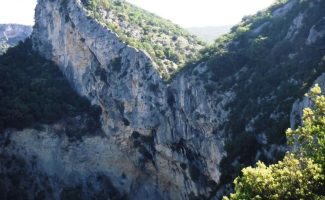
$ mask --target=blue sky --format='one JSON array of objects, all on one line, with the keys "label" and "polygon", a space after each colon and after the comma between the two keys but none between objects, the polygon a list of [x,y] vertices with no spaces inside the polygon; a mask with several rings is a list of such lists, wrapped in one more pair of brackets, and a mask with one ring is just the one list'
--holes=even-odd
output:
[{"label": "blue sky", "polygon": [[[243,16],[256,13],[257,11],[265,8],[274,2],[274,0],[126,0],[138,6],[157,14],[158,15],[168,19],[184,27],[203,26],[213,26],[232,25],[238,23]],[[31,25],[34,23],[33,17],[34,15],[34,9],[36,4],[36,0],[0,0],[0,23],[15,23]]]}]

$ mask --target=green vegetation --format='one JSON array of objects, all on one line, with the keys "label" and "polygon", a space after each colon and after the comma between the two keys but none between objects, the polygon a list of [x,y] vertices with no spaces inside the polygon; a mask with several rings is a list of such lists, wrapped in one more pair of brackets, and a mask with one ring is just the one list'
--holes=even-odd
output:
[{"label": "green vegetation", "polygon": [[325,163],[325,96],[321,94],[321,90],[317,84],[311,91],[310,96],[315,105],[314,109],[308,108],[304,108],[303,125],[295,130],[288,129],[287,132],[288,141],[292,146],[293,151],[285,156],[284,160],[272,165],[268,167],[262,162],[258,162],[256,168],[248,167],[242,170],[243,175],[234,181],[235,187],[235,192],[228,197],[224,197],[224,200],[248,200],[252,199],[271,200],[279,199],[283,200],[298,199],[307,199],[320,200],[325,198],[325,175],[324,171]]},{"label": "green vegetation", "polygon": [[[321,39],[310,45],[305,44],[311,28],[324,17],[325,1],[315,2],[314,6],[309,6],[309,1],[298,1],[293,4],[291,9],[283,16],[274,15],[275,10],[284,5],[288,1],[277,1],[273,6],[253,16],[245,17],[241,23],[232,28],[231,32],[217,39],[211,47],[202,50],[202,58],[198,61],[190,63],[183,69],[191,71],[199,63],[206,63],[208,70],[201,73],[195,70],[197,79],[204,84],[204,88],[209,95],[220,94],[233,90],[237,97],[225,107],[230,111],[228,122],[224,124],[224,129],[227,134],[226,147],[227,155],[221,162],[221,179],[220,186],[230,183],[238,175],[243,167],[255,164],[258,159],[268,164],[272,164],[283,158],[285,152],[275,146],[286,144],[286,139],[283,133],[289,125],[290,112],[294,101],[302,96],[312,84],[315,79],[325,71],[325,62],[323,58],[325,54],[325,40]],[[302,25],[294,36],[287,34],[297,16],[302,13],[306,16],[302,19]]]},{"label": "green vegetation", "polygon": [[276,164],[266,167],[264,163],[259,162],[256,168],[252,168],[250,167],[243,169],[243,176],[236,179],[235,182],[235,193],[230,195],[230,198],[224,197],[224,200],[275,200],[279,199],[283,200],[298,199],[311,199],[315,200],[324,198],[324,196],[319,194],[324,184],[324,176],[322,173],[322,169],[310,159],[298,158],[292,154],[287,154],[283,161]]},{"label": "green vegetation", "polygon": [[114,0],[82,0],[83,3],[89,11],[89,14],[105,26],[117,33],[121,40],[136,48],[144,50],[151,56],[158,65],[158,70],[163,77],[167,79],[185,64],[185,60],[194,59],[196,58],[200,50],[205,44],[194,36],[190,34],[185,30],[167,20],[161,18],[155,15],[137,7],[124,1]]},{"label": "green vegetation", "polygon": [[310,94],[306,96],[311,98],[315,108],[305,108],[303,114],[303,125],[295,130],[288,129],[286,133],[288,140],[289,144],[294,146],[294,153],[299,156],[303,156],[312,159],[322,167],[322,169],[325,169],[325,96],[321,94],[321,88],[316,84],[311,90]]},{"label": "green vegetation", "polygon": [[49,124],[57,121],[61,119],[72,117],[83,114],[87,114],[90,116],[87,124],[93,126],[87,128],[95,128],[99,127],[99,116],[101,112],[98,107],[91,106],[87,99],[79,96],[71,87],[57,66],[52,62],[46,60],[40,56],[35,52],[31,50],[31,41],[27,40],[16,47],[9,49],[6,54],[0,56],[0,132],[7,128],[17,128],[34,127],[40,124]]}]

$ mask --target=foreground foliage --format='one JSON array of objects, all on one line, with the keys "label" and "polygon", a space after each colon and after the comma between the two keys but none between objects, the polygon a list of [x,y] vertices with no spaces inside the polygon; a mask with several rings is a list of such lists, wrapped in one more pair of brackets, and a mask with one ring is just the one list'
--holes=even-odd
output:
[{"label": "foreground foliage", "polygon": [[100,112],[98,108],[91,106],[87,99],[79,96],[71,87],[57,66],[53,63],[43,58],[35,52],[31,50],[31,40],[25,42],[20,44],[16,47],[9,49],[6,54],[0,56],[0,132],[7,128],[19,128],[32,127],[38,124],[48,124],[67,117],[73,117],[87,112],[92,118],[93,122],[91,122],[94,126],[98,126],[97,122]]},{"label": "foreground foliage", "polygon": [[303,118],[303,126],[299,127],[295,130],[288,129],[287,133],[289,145],[290,144],[295,146],[294,152],[298,155],[306,157],[311,158],[317,163],[321,165],[324,170],[325,164],[325,96],[321,94],[321,89],[317,84],[313,89],[312,87],[310,94],[308,95],[312,100],[315,105],[315,108],[305,108]]},{"label": "foreground foliage", "polygon": [[303,125],[295,130],[288,129],[287,134],[288,140],[293,149],[291,153],[287,153],[284,159],[276,164],[267,167],[264,163],[258,161],[256,168],[248,167],[242,170],[243,175],[234,181],[235,187],[235,192],[228,197],[224,197],[224,200],[248,200],[252,199],[275,200],[279,199],[283,200],[296,199],[311,199],[316,200],[325,198],[325,177],[324,173],[325,143],[325,96],[321,94],[321,89],[317,84],[311,91],[309,95],[316,108],[305,108],[303,116]]}]

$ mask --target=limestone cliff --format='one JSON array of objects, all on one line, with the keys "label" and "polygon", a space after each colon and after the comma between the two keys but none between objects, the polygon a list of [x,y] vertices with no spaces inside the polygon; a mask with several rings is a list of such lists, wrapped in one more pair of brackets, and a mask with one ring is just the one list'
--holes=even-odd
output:
[{"label": "limestone cliff", "polygon": [[[204,100],[200,98],[207,95],[201,84],[187,78],[186,74],[182,75],[168,86],[156,70],[156,65],[149,55],[124,43],[116,34],[88,16],[86,10],[81,1],[39,1],[36,11],[36,23],[32,37],[34,48],[47,58],[56,62],[72,85],[79,94],[85,96],[94,104],[100,105],[103,111],[101,118],[102,128],[105,133],[104,139],[88,138],[93,146],[84,144],[86,137],[78,144],[65,142],[64,137],[55,136],[51,131],[32,131],[39,139],[31,139],[35,144],[26,146],[24,151],[39,161],[45,174],[49,174],[50,165],[57,166],[56,178],[69,186],[79,181],[70,182],[67,177],[86,180],[88,175],[84,174],[84,167],[92,174],[101,173],[110,180],[120,193],[131,199],[188,199],[197,196],[207,197],[211,195],[219,179],[220,173],[217,167],[223,155],[223,145],[222,132],[215,134],[215,130],[222,125],[224,119],[227,115],[227,111],[223,109],[223,105],[234,96],[231,92],[214,96],[210,96]],[[30,143],[23,140],[30,138],[18,133],[11,133],[13,139],[17,145]],[[53,152],[66,152],[65,148],[72,149],[71,155],[76,155],[75,151],[82,152],[82,158],[69,157],[65,153],[53,155]],[[63,145],[43,145],[47,137]],[[86,156],[87,152],[94,154],[94,144],[100,149],[97,160],[93,155]],[[123,174],[125,178],[123,185],[119,186],[121,180],[117,179]],[[29,148],[41,149],[41,155]],[[91,167],[99,161],[104,162],[96,167]],[[49,146],[53,146],[53,150],[45,150]],[[75,169],[69,169],[68,162]],[[82,163],[80,167],[76,167],[77,163]],[[96,162],[88,159],[95,158]],[[205,70],[203,65],[200,70]]]}]

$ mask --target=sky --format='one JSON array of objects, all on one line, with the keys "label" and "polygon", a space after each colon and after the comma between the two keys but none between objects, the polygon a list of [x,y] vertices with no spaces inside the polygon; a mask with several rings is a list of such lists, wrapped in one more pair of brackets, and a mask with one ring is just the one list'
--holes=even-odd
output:
[{"label": "sky", "polygon": [[27,25],[33,25],[34,23],[34,11],[36,4],[37,0],[0,0],[0,24],[3,23],[15,23]]},{"label": "sky", "polygon": [[[239,22],[243,16],[254,14],[258,11],[263,9],[272,4],[275,0],[126,0],[136,5],[154,13],[160,16],[168,19],[184,27],[218,26],[229,25],[233,25]],[[15,23],[29,25],[33,25],[34,21],[34,9],[36,4],[36,0],[0,0],[0,23]]]}]

